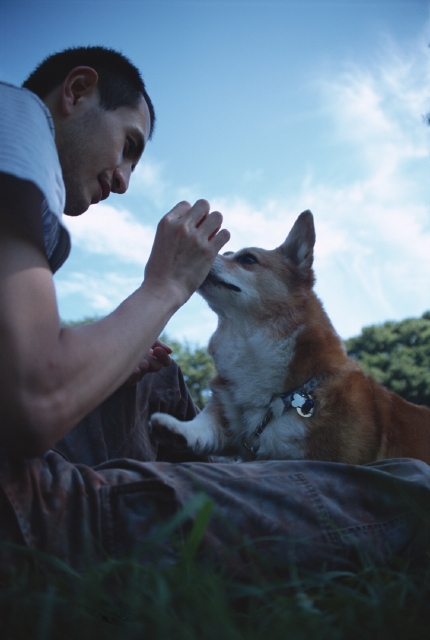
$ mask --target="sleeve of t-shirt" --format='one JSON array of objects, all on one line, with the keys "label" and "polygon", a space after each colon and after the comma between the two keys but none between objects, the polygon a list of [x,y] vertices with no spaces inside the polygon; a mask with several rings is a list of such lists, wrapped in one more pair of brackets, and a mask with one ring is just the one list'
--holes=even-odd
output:
[{"label": "sleeve of t-shirt", "polygon": [[63,264],[70,252],[70,238],[68,232],[61,222],[65,201],[65,189],[57,151],[55,144],[53,123],[48,109],[36,95],[27,90],[0,82],[0,172],[34,183],[44,196],[41,213],[45,243],[49,263],[53,273]]}]

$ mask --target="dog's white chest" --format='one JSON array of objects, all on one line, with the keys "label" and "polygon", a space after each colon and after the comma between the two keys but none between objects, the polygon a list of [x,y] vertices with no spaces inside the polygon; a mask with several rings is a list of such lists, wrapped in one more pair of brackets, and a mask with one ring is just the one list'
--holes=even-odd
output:
[{"label": "dog's white chest", "polygon": [[[284,381],[287,375],[293,356],[298,330],[283,340],[269,341],[263,331],[255,331],[247,335],[230,333],[215,337],[215,348],[219,337],[222,348],[215,349],[213,355],[218,372],[226,383],[218,397],[223,405],[224,414],[228,420],[231,436],[239,448],[243,450],[243,441],[250,438],[257,443],[258,451],[256,457],[263,459],[304,459],[305,451],[306,427],[294,409],[284,412],[284,406],[281,400],[271,403],[273,396],[282,393]],[[256,430],[263,421],[269,410],[270,403],[272,416],[256,441],[254,435]]]},{"label": "dog's white chest", "polygon": [[219,340],[220,348],[215,348],[212,354],[219,374],[228,383],[230,395],[235,402],[246,407],[258,407],[265,406],[273,395],[281,392],[293,356],[298,329],[284,340],[270,341],[263,330],[255,330],[248,333],[225,332],[220,336],[216,336],[214,342],[216,346]]}]

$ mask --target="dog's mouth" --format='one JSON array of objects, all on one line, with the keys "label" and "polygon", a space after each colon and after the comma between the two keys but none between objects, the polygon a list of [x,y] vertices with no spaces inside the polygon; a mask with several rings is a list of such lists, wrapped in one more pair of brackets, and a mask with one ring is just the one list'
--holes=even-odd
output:
[{"label": "dog's mouth", "polygon": [[210,272],[203,283],[202,286],[203,287],[208,284],[212,284],[216,286],[222,286],[233,291],[237,292],[241,292],[241,289],[235,285],[231,283],[226,282],[214,275]]}]

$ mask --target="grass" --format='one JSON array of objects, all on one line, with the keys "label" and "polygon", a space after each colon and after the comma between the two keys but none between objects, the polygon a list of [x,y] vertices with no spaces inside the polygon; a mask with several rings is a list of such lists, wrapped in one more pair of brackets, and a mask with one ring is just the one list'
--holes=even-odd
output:
[{"label": "grass", "polygon": [[[80,574],[55,558],[42,553],[15,547],[21,561],[19,569],[11,567],[3,573],[0,594],[0,633],[3,640],[33,639],[38,640],[74,639],[127,640],[144,638],[150,640],[286,640],[390,639],[400,638],[410,640],[428,638],[430,625],[430,570],[410,572],[398,560],[387,567],[376,567],[366,562],[359,570],[307,572],[291,565],[284,576],[268,575],[262,562],[263,571],[255,573],[255,579],[246,581],[199,555],[199,547],[211,510],[210,502],[203,500],[193,527],[184,542],[176,540],[175,531],[184,514],[167,525],[156,537],[169,536],[177,546],[177,558],[168,564],[156,561],[143,563],[135,556],[120,560],[108,559]],[[145,555],[151,555],[151,541],[147,541]]]}]

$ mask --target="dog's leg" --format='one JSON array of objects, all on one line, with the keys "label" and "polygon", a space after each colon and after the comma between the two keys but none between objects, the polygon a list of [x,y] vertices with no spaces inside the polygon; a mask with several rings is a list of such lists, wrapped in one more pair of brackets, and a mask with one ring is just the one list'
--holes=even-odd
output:
[{"label": "dog's leg", "polygon": [[157,440],[167,443],[181,445],[181,439],[183,439],[183,444],[198,454],[210,454],[222,455],[227,447],[228,435],[222,423],[222,419],[217,408],[214,403],[210,401],[203,411],[191,421],[182,422],[168,414],[162,413],[154,413],[151,417],[151,424],[152,432]]}]

